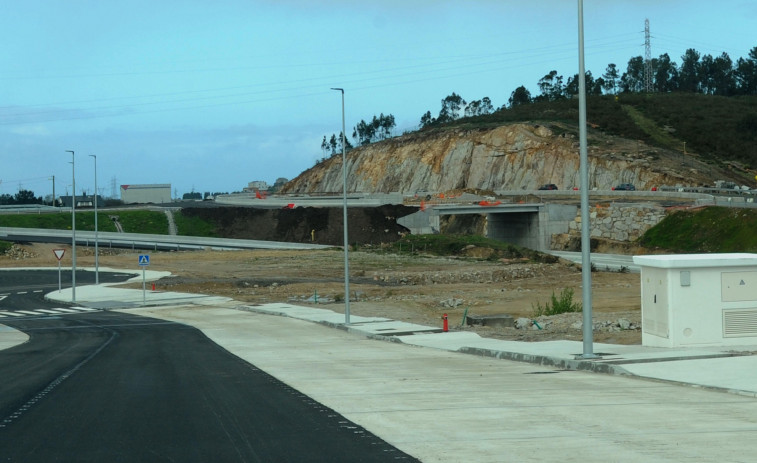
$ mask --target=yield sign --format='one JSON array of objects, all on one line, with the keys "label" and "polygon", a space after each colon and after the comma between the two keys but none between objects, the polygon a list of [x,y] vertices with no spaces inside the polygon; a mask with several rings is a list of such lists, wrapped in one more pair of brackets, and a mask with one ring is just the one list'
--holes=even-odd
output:
[{"label": "yield sign", "polygon": [[59,261],[63,258],[65,251],[65,249],[54,249],[53,251],[58,261]]}]

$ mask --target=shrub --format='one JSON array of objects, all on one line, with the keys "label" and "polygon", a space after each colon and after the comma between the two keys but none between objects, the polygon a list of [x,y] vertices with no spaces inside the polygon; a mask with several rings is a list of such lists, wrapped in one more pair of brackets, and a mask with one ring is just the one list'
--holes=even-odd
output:
[{"label": "shrub", "polygon": [[573,302],[574,290],[570,288],[564,288],[558,298],[553,291],[551,297],[551,304],[549,301],[543,305],[537,301],[537,305],[533,309],[533,315],[534,317],[555,315],[565,313],[572,313],[582,311],[582,305],[578,303]]}]

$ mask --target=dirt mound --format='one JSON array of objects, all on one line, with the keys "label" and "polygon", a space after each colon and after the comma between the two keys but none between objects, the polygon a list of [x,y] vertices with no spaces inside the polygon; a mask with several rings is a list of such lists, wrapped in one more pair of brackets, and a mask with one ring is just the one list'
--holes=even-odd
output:
[{"label": "dirt mound", "polygon": [[[218,237],[226,238],[311,243],[341,246],[343,242],[343,210],[339,208],[322,208],[306,207],[291,209],[264,209],[237,207],[220,207],[218,208],[183,208],[182,214],[189,217],[196,217],[217,225],[215,231]],[[417,208],[400,205],[385,205],[378,207],[364,208],[348,207],[348,232],[350,244],[376,244],[393,242],[409,231],[397,223],[397,219],[417,211]]]}]

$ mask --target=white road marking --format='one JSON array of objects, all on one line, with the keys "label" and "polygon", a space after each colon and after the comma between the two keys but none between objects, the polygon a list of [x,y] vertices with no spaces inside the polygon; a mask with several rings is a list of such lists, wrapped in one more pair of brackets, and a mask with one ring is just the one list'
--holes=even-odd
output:
[{"label": "white road marking", "polygon": [[3,314],[7,316],[13,316],[15,317],[24,316],[20,314],[14,312],[0,311],[0,314]]},{"label": "white road marking", "polygon": [[20,313],[30,315],[41,315],[40,313],[33,311],[17,310],[16,313]]},{"label": "white road marking", "polygon": [[56,311],[58,310],[44,309],[37,309],[37,312],[42,312],[52,314],[59,314],[62,312]]}]

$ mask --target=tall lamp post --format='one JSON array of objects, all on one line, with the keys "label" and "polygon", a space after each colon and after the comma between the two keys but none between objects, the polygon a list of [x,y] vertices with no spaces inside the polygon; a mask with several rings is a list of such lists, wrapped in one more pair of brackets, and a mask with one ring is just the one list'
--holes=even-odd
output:
[{"label": "tall lamp post", "polygon": [[597,358],[593,351],[592,289],[591,284],[590,235],[589,188],[588,165],[587,138],[586,95],[584,53],[583,0],[578,0],[579,58],[579,126],[580,148],[580,186],[581,199],[580,203],[582,224],[581,235],[582,263],[582,291],[583,313],[583,353],[581,357],[587,359]]},{"label": "tall lamp post", "polygon": [[67,153],[71,153],[72,157],[71,165],[72,163],[72,303],[76,303],[76,238],[75,215],[75,207],[76,203],[75,198],[75,154],[73,150],[66,150]]},{"label": "tall lamp post", "polygon": [[344,88],[331,88],[331,90],[340,91],[342,99],[342,153],[343,175],[343,229],[344,251],[344,268],[345,290],[345,324],[350,324],[350,300],[349,277],[348,239],[348,226],[347,203],[347,175],[345,151],[345,123]]},{"label": "tall lamp post", "polygon": [[96,280],[95,282],[97,286],[99,283],[99,263],[98,240],[98,222],[97,205],[98,201],[97,184],[97,155],[88,155],[94,158],[94,170],[95,168],[94,177],[95,193],[94,204],[94,211],[95,217],[94,221],[95,231],[95,266],[96,274],[95,272]]}]

